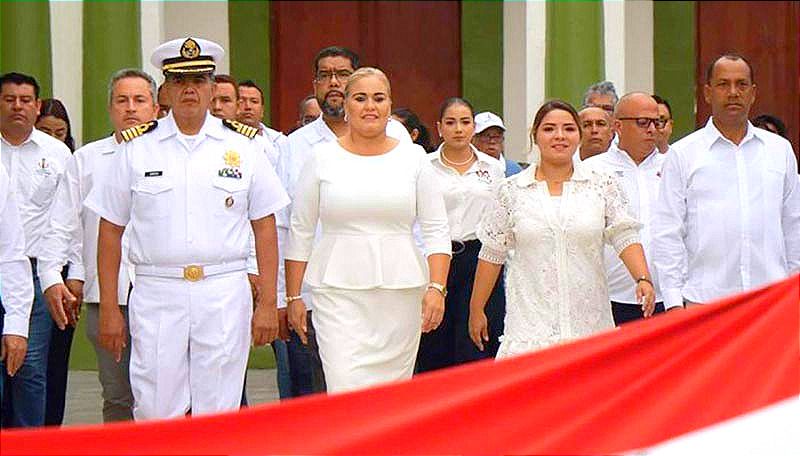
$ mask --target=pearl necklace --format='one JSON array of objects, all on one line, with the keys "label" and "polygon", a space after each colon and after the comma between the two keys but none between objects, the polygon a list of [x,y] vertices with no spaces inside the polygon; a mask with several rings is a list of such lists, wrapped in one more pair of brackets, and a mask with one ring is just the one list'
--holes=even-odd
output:
[{"label": "pearl necklace", "polygon": [[469,163],[475,158],[475,154],[471,152],[471,154],[466,161],[460,162],[455,162],[447,158],[447,157],[444,152],[444,148],[439,155],[448,163],[455,166],[463,166]]}]

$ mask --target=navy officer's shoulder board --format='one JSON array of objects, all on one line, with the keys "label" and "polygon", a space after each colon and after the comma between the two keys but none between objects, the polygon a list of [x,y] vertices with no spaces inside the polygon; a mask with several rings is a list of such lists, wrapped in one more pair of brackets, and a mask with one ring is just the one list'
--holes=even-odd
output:
[{"label": "navy officer's shoulder board", "polygon": [[258,129],[254,127],[250,126],[234,120],[224,119],[222,121],[225,126],[230,129],[240,134],[252,139],[258,134]]},{"label": "navy officer's shoulder board", "polygon": [[141,124],[122,130],[120,133],[124,141],[128,142],[132,140],[137,137],[141,136],[152,131],[156,129],[158,125],[157,121],[155,120]]}]

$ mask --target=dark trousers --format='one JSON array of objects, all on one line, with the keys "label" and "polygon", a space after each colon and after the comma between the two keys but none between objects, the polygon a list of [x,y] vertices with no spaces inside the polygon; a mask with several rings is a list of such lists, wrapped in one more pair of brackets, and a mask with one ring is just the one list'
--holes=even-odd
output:
[{"label": "dark trousers", "polygon": [[[45,424],[60,426],[63,422],[67,387],[69,358],[75,328],[68,324],[64,330],[60,330],[54,323],[52,329],[47,364],[47,378]],[[62,270],[62,279],[66,281],[69,265]]]},{"label": "dark trousers", "polygon": [[445,303],[445,313],[441,325],[435,330],[422,335],[415,368],[416,374],[487,358],[495,358],[499,346],[499,338],[504,329],[505,304],[504,274],[502,269],[484,310],[488,321],[489,341],[484,344],[484,351],[478,350],[469,336],[469,306],[481,243],[476,240],[463,243],[454,243],[454,252],[451,260],[447,286],[448,294]]},{"label": "dark trousers", "polygon": [[[611,301],[613,318],[616,326],[619,326],[626,323],[644,318],[644,317],[641,305],[637,304],[620,303],[620,302]],[[654,315],[665,312],[665,310],[663,302],[655,302],[655,308]]]},{"label": "dark trousers", "polygon": [[[307,333],[308,345],[304,346],[297,335],[292,330],[290,343],[297,347],[304,347],[309,356],[311,373],[311,393],[321,393],[327,391],[326,383],[320,355],[316,337],[316,332],[313,324],[312,311],[309,311],[307,315]],[[292,350],[290,345],[290,358]]]}]

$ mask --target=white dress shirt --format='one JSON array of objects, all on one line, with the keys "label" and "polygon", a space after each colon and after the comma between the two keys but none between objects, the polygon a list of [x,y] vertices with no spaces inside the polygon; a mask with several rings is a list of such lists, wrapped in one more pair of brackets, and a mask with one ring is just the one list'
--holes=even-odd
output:
[{"label": "white dress shirt", "polygon": [[746,135],[738,146],[722,136],[710,118],[705,127],[673,144],[663,166],[660,193],[653,226],[654,258],[667,308],[680,306],[683,300],[702,303],[757,287],[784,278],[792,271],[800,271],[800,188],[797,177],[797,161],[789,142],[779,136],[748,124]]},{"label": "white dress shirt", "polygon": [[[446,212],[436,176],[421,146],[401,142],[387,153],[376,156],[362,156],[347,151],[336,142],[319,144],[303,169],[296,192],[285,259],[308,262],[303,282],[314,288],[330,287],[350,290],[414,288],[424,286],[429,280],[428,267],[414,240],[411,227],[418,221],[428,255],[438,253],[450,254],[451,248]],[[319,224],[323,228],[319,241],[314,246]]]},{"label": "white dress shirt", "polygon": [[130,259],[133,266],[144,265],[180,267],[191,264],[210,265],[246,260],[250,251],[249,245],[250,221],[271,215],[288,203],[288,198],[265,155],[256,144],[246,137],[224,127],[221,121],[207,114],[202,128],[191,142],[183,140],[171,114],[158,121],[158,128],[122,145],[114,159],[109,177],[95,185],[85,202],[86,207],[115,225],[126,226],[130,237]]},{"label": "white dress shirt", "polygon": [[483,215],[491,207],[494,196],[494,188],[505,178],[505,169],[497,159],[477,150],[474,146],[470,145],[477,158],[463,175],[445,163],[441,157],[442,145],[436,151],[427,155],[437,176],[444,198],[450,230],[450,239],[464,242],[477,239],[477,229]]},{"label": "white dress shirt", "polygon": [[[584,165],[616,176],[625,191],[629,202],[628,207],[629,215],[642,224],[639,234],[655,290],[656,302],[660,302],[662,298],[653,259],[652,236],[652,226],[653,210],[657,204],[661,175],[661,170],[665,156],[655,150],[638,165],[633,160],[627,153],[612,145],[607,152],[596,155],[585,160]],[[608,279],[609,297],[611,301],[630,304],[637,304],[636,293],[636,283],[614,249],[607,245],[604,254],[604,261]]]},{"label": "white dress shirt", "polygon": [[25,255],[25,237],[15,200],[14,193],[10,185],[9,178],[2,163],[0,163],[0,295],[2,299],[2,306],[5,313],[3,323],[3,335],[16,335],[28,338],[29,322],[34,296],[32,275],[30,261]]},{"label": "white dress shirt", "polygon": [[[37,271],[40,278],[43,290],[62,282],[61,269],[70,257],[69,252],[75,248],[80,252],[77,261],[70,260],[69,277],[84,281],[84,302],[99,302],[99,290],[97,274],[97,249],[99,222],[100,218],[95,212],[84,208],[83,204],[93,187],[98,183],[106,179],[113,165],[118,144],[113,135],[78,148],[68,162],[65,172],[57,190],[50,214],[50,228],[43,240],[44,249],[39,258]],[[127,256],[128,235],[124,235],[122,257],[119,280],[119,305],[126,305],[130,280]]]},{"label": "white dress shirt", "polygon": [[271,165],[276,168],[278,164],[279,154],[280,148],[287,139],[286,135],[276,130],[270,128],[259,122],[259,133],[253,138],[262,145]]},{"label": "white dress shirt", "polygon": [[[336,142],[338,138],[324,121],[323,116],[319,116],[317,119],[291,133],[285,142],[281,142],[279,157],[278,174],[284,187],[294,202],[297,183],[304,165],[312,155],[312,150],[317,144]],[[278,229],[279,251],[279,265],[278,296],[285,296],[284,252],[287,239],[292,208],[291,204],[280,210],[276,217]],[[399,122],[390,118],[386,128],[386,135],[404,142],[412,143],[410,136],[404,126]],[[310,293],[304,287],[302,295],[304,302],[310,311],[313,305]],[[284,299],[279,299],[279,307],[285,307]]]},{"label": "white dress shirt", "polygon": [[2,146],[2,162],[8,172],[11,187],[14,191],[25,233],[25,254],[33,259],[42,253],[41,240],[48,228],[48,218],[50,206],[58,184],[70,155],[70,150],[60,141],[34,128],[28,138],[18,146],[11,145],[4,138],[0,138]]}]

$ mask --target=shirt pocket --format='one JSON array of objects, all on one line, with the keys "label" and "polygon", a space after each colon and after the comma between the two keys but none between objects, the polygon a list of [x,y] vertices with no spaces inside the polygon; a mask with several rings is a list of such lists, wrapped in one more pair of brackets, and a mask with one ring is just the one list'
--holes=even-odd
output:
[{"label": "shirt pocket", "polygon": [[212,183],[214,188],[212,194],[213,201],[211,203],[217,208],[216,212],[225,215],[240,215],[246,212],[248,206],[247,195],[249,189],[247,183],[242,179],[215,177]]},{"label": "shirt pocket", "polygon": [[58,176],[54,174],[49,174],[51,175],[44,176],[36,187],[31,196],[31,201],[38,206],[46,206],[52,199],[56,190],[58,182]]},{"label": "shirt pocket", "polygon": [[134,201],[133,210],[139,218],[144,219],[160,218],[169,215],[173,203],[174,187],[174,183],[171,179],[163,177],[156,178],[144,178],[138,181],[132,189],[134,196]]}]

